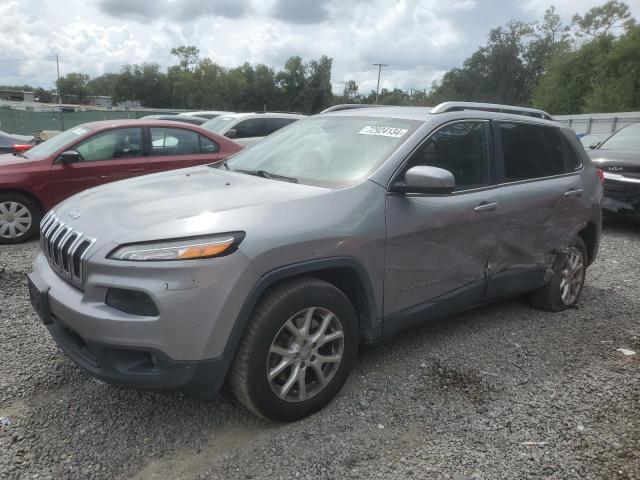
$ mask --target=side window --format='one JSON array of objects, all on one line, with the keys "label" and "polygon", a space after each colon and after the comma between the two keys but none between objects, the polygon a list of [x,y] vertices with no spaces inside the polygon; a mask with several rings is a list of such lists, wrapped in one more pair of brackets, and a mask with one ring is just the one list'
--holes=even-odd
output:
[{"label": "side window", "polygon": [[265,131],[265,135],[268,135],[296,121],[296,118],[265,118],[264,120],[265,128],[264,126]]},{"label": "side window", "polygon": [[562,174],[576,169],[574,161],[579,163],[577,158],[571,159],[569,152],[575,153],[567,144],[562,142],[562,138],[556,128],[541,125],[501,123],[499,127],[503,147],[505,182],[539,178]]},{"label": "side window", "polygon": [[471,189],[488,185],[489,141],[489,122],[475,122],[471,121],[451,124],[442,128],[432,135],[428,139],[413,155],[409,161],[408,168],[419,165],[432,166],[448,170],[454,175],[456,184],[456,191]]},{"label": "side window", "polygon": [[141,128],[121,128],[98,134],[84,141],[76,146],[75,150],[79,152],[83,161],[88,162],[137,157],[141,156]]},{"label": "side window", "polygon": [[200,135],[200,153],[215,153],[219,151],[219,145],[215,142],[207,137]]},{"label": "side window", "polygon": [[196,132],[187,129],[156,127],[150,128],[152,148],[151,151],[151,156],[184,155],[200,153],[200,135]]},{"label": "side window", "polygon": [[564,162],[565,172],[573,172],[578,170],[582,167],[582,163],[577,154],[575,150],[571,145],[569,141],[563,136],[565,135],[560,134],[563,146]]},{"label": "side window", "polygon": [[236,138],[260,137],[265,135],[263,125],[263,118],[254,118],[252,119],[243,120],[231,128],[236,131]]}]

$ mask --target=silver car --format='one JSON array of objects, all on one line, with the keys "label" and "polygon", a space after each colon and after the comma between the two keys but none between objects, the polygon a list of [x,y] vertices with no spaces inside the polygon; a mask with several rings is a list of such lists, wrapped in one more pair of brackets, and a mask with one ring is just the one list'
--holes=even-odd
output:
[{"label": "silver car", "polygon": [[532,111],[511,107],[453,103],[432,108],[396,107],[340,110],[298,121],[219,165],[202,166],[122,181],[88,190],[59,204],[41,221],[41,252],[34,261],[28,284],[34,308],[61,349],[82,368],[107,382],[147,389],[179,389],[200,396],[212,395],[226,381],[240,401],[259,416],[280,421],[296,420],[319,410],[337,394],[353,366],[359,345],[390,337],[406,328],[503,298],[527,294],[532,306],[556,312],[577,305],[587,268],[597,253],[600,238],[602,186],[596,171],[574,133]]}]

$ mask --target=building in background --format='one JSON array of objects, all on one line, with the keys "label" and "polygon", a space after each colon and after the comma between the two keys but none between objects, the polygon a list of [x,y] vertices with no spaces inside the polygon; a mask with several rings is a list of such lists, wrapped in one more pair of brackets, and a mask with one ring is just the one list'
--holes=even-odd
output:
[{"label": "building in background", "polygon": [[20,102],[35,102],[36,100],[35,93],[30,91],[10,90],[0,90],[0,100]]}]

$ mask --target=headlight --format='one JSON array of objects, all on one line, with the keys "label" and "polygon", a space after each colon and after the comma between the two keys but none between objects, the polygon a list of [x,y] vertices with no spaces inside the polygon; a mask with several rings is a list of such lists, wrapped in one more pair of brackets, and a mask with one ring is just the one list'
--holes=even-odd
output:
[{"label": "headlight", "polygon": [[203,237],[195,237],[180,239],[131,244],[118,247],[109,254],[107,258],[118,260],[137,261],[160,261],[200,259],[223,256],[234,252],[244,237],[244,232],[229,233]]}]

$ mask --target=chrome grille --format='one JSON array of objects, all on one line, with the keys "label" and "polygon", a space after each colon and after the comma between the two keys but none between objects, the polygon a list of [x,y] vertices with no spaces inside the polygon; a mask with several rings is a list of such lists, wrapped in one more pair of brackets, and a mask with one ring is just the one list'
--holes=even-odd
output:
[{"label": "chrome grille", "polygon": [[90,238],[62,222],[55,213],[49,212],[42,220],[40,227],[40,242],[41,248],[51,267],[61,276],[73,284],[79,287],[83,285],[83,260],[91,246],[95,243],[95,239]]}]

